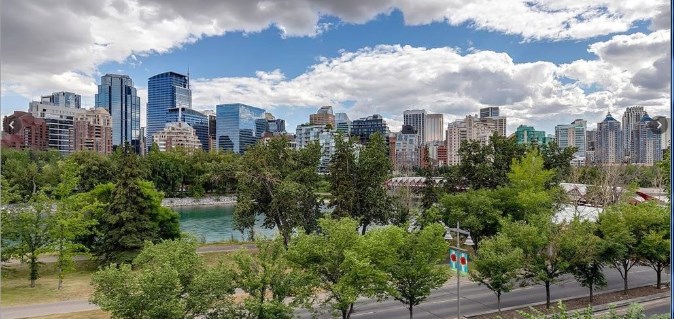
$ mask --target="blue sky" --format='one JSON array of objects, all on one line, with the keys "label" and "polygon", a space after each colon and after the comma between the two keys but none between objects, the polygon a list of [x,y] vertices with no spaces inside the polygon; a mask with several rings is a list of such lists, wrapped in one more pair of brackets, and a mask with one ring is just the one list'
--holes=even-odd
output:
[{"label": "blue sky", "polygon": [[[194,107],[199,110],[214,109],[215,104],[241,102],[268,109],[278,117],[286,119],[288,131],[294,131],[295,125],[308,121],[308,115],[323,105],[334,105],[336,110],[347,112],[352,119],[381,112],[395,130],[400,124],[403,109],[425,108],[432,112],[444,113],[446,122],[477,112],[480,106],[499,106],[510,119],[509,133],[519,124],[529,124],[552,133],[554,126],[583,116],[591,123],[601,120],[607,111],[620,112],[626,105],[641,104],[656,113],[666,112],[666,94],[661,87],[650,85],[661,71],[654,63],[664,54],[655,50],[669,34],[669,26],[654,27],[653,12],[661,13],[662,5],[633,6],[645,10],[637,15],[634,8],[581,8],[575,16],[590,16],[572,21],[578,28],[568,27],[569,22],[535,27],[521,27],[516,20],[533,19],[527,15],[513,16],[510,22],[489,15],[490,8],[462,9],[468,17],[463,21],[450,12],[439,17],[401,2],[398,8],[365,8],[355,14],[351,8],[324,7],[313,16],[298,9],[257,21],[228,21],[229,25],[216,28],[187,13],[172,16],[180,3],[124,0],[112,3],[112,8],[91,8],[92,16],[101,20],[85,26],[81,38],[71,40],[92,51],[78,59],[77,47],[55,48],[55,55],[63,54],[69,66],[52,66],[47,58],[20,56],[20,49],[2,47],[3,54],[10,53],[9,71],[3,71],[2,115],[25,109],[30,100],[57,90],[67,90],[82,94],[85,107],[93,106],[94,85],[104,73],[121,73],[130,75],[141,92],[143,107],[147,101],[143,92],[150,76],[167,71],[186,72],[189,67],[194,89]],[[170,32],[157,27],[161,22],[149,18],[132,27],[150,30],[133,43],[125,43],[135,32],[110,29],[111,22],[141,14],[147,7],[166,14],[181,32]],[[21,27],[23,22],[7,17],[4,28]],[[557,15],[543,11],[526,12],[539,19],[541,14],[557,20]],[[219,19],[218,10],[237,10],[224,3],[223,8],[213,9],[213,19]],[[606,17],[616,20],[614,29],[607,28]],[[92,38],[98,43],[109,43],[108,47],[91,46]],[[317,19],[298,26],[295,20]],[[30,69],[30,61],[42,70]],[[33,32],[60,32],[42,29]],[[641,60],[634,64],[629,58]],[[525,5],[522,10],[533,10]]]}]

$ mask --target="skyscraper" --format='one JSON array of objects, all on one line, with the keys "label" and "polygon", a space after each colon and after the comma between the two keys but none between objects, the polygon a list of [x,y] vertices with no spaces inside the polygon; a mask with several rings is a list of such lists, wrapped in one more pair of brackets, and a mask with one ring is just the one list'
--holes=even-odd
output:
[{"label": "skyscraper", "polygon": [[40,101],[44,104],[51,104],[64,107],[75,108],[81,108],[81,96],[71,92],[66,92],[62,91],[60,92],[55,92],[50,95],[42,96]]},{"label": "skyscraper", "polygon": [[655,131],[649,123],[653,120],[645,113],[641,120],[637,123],[636,127],[632,132],[632,142],[634,146],[632,149],[633,154],[630,159],[634,163],[638,163],[652,165],[656,162],[662,160],[662,156],[663,152],[661,144],[662,144],[662,135]]},{"label": "skyscraper", "polygon": [[403,112],[404,125],[411,125],[417,132],[418,137],[417,142],[422,144],[426,139],[426,134],[425,130],[426,122],[426,110],[420,109],[422,110],[407,110]]},{"label": "skyscraper", "polygon": [[191,112],[186,110],[191,110],[191,91],[189,87],[189,80],[188,76],[173,72],[165,72],[149,77],[148,84],[147,122],[146,133],[146,140],[148,147],[152,145],[154,134],[164,129],[166,123],[169,123],[182,121],[192,125],[196,123],[204,123],[206,128],[208,119],[205,115],[193,110]]},{"label": "skyscraper", "polygon": [[89,150],[102,154],[108,154],[112,153],[112,119],[108,112],[103,108],[92,109],[91,109],[77,115],[74,120],[74,126],[70,136],[74,151]]},{"label": "skyscraper", "polygon": [[446,139],[447,161],[448,165],[456,165],[460,163],[459,149],[462,141],[476,141],[485,146],[489,141],[490,136],[495,132],[500,133],[498,132],[499,128],[494,121],[483,121],[483,119],[468,115],[464,120],[460,120],[449,123],[447,128]]},{"label": "skyscraper", "polygon": [[425,133],[426,143],[444,141],[444,127],[443,114],[427,114],[425,120],[425,124],[424,124],[426,132]]},{"label": "skyscraper", "polygon": [[132,80],[128,75],[107,74],[101,77],[101,83],[98,87],[98,92],[95,96],[95,106],[105,108],[110,114],[112,118],[112,139],[113,147],[123,145],[126,141],[135,148],[136,152],[140,152],[140,99],[137,95],[137,91],[133,84]]},{"label": "skyscraper", "polygon": [[573,157],[582,158],[586,158],[586,135],[587,121],[580,119],[576,119],[571,124],[557,125],[555,128],[555,140],[560,148],[564,149],[568,147],[575,147],[576,151]]},{"label": "skyscraper", "polygon": [[635,106],[626,108],[622,120],[622,141],[623,155],[629,159],[631,159],[631,154],[635,146],[632,142],[633,131],[637,129],[638,124],[645,114],[645,109],[641,106]]},{"label": "skyscraper", "polygon": [[243,104],[238,103],[236,104],[222,104],[216,106],[216,127],[217,145],[218,149],[238,153],[243,153],[247,148],[256,143],[260,136],[256,136],[256,129],[255,120],[264,118],[265,109],[263,109]]},{"label": "skyscraper", "polygon": [[597,124],[596,142],[595,161],[599,163],[610,164],[622,163],[623,157],[622,153],[623,149],[621,123],[614,119],[609,112],[604,120]]},{"label": "skyscraper", "polygon": [[506,116],[500,116],[500,111],[499,107],[489,107],[485,108],[480,108],[480,116],[479,120],[486,123],[493,122],[493,123],[489,125],[495,125],[497,129],[496,128],[496,132],[502,136],[506,136]]},{"label": "skyscraper", "polygon": [[545,131],[536,131],[533,126],[520,125],[517,129],[515,133],[516,138],[518,144],[528,144],[533,143],[541,145],[543,144],[547,144],[547,140],[546,136]]}]

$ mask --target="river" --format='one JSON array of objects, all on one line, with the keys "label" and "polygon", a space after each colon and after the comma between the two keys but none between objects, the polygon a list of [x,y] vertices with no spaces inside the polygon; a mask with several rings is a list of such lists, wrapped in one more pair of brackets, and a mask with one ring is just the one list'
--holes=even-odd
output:
[{"label": "river", "polygon": [[[249,232],[243,234],[239,231],[233,228],[233,217],[235,205],[225,205],[223,206],[185,206],[172,208],[180,214],[180,225],[181,231],[189,233],[195,236],[199,241],[208,243],[213,242],[249,240]],[[276,232],[275,230],[263,228],[261,225],[261,218],[256,224],[255,231],[256,237],[262,237],[269,238],[275,236]]]}]

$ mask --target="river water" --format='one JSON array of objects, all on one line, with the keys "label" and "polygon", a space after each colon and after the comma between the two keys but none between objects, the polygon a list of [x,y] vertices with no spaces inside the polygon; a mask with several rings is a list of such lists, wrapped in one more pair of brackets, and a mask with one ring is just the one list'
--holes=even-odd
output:
[{"label": "river water", "polygon": [[[188,206],[172,208],[180,214],[180,225],[181,231],[189,233],[195,236],[200,242],[212,242],[231,241],[235,240],[240,241],[249,239],[249,231],[243,234],[239,231],[233,228],[233,217],[235,205],[227,205],[223,206]],[[261,218],[256,224],[255,231],[255,236],[269,238],[275,236],[276,230],[262,228]]]}]

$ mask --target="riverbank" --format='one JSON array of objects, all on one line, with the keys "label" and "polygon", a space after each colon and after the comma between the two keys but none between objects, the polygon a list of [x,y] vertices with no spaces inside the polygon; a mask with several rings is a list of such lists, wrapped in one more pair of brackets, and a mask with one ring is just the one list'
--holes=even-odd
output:
[{"label": "riverbank", "polygon": [[193,198],[189,197],[181,198],[164,198],[162,201],[162,206],[167,207],[197,206],[209,206],[230,205],[236,203],[236,196],[210,196],[199,198]]}]

